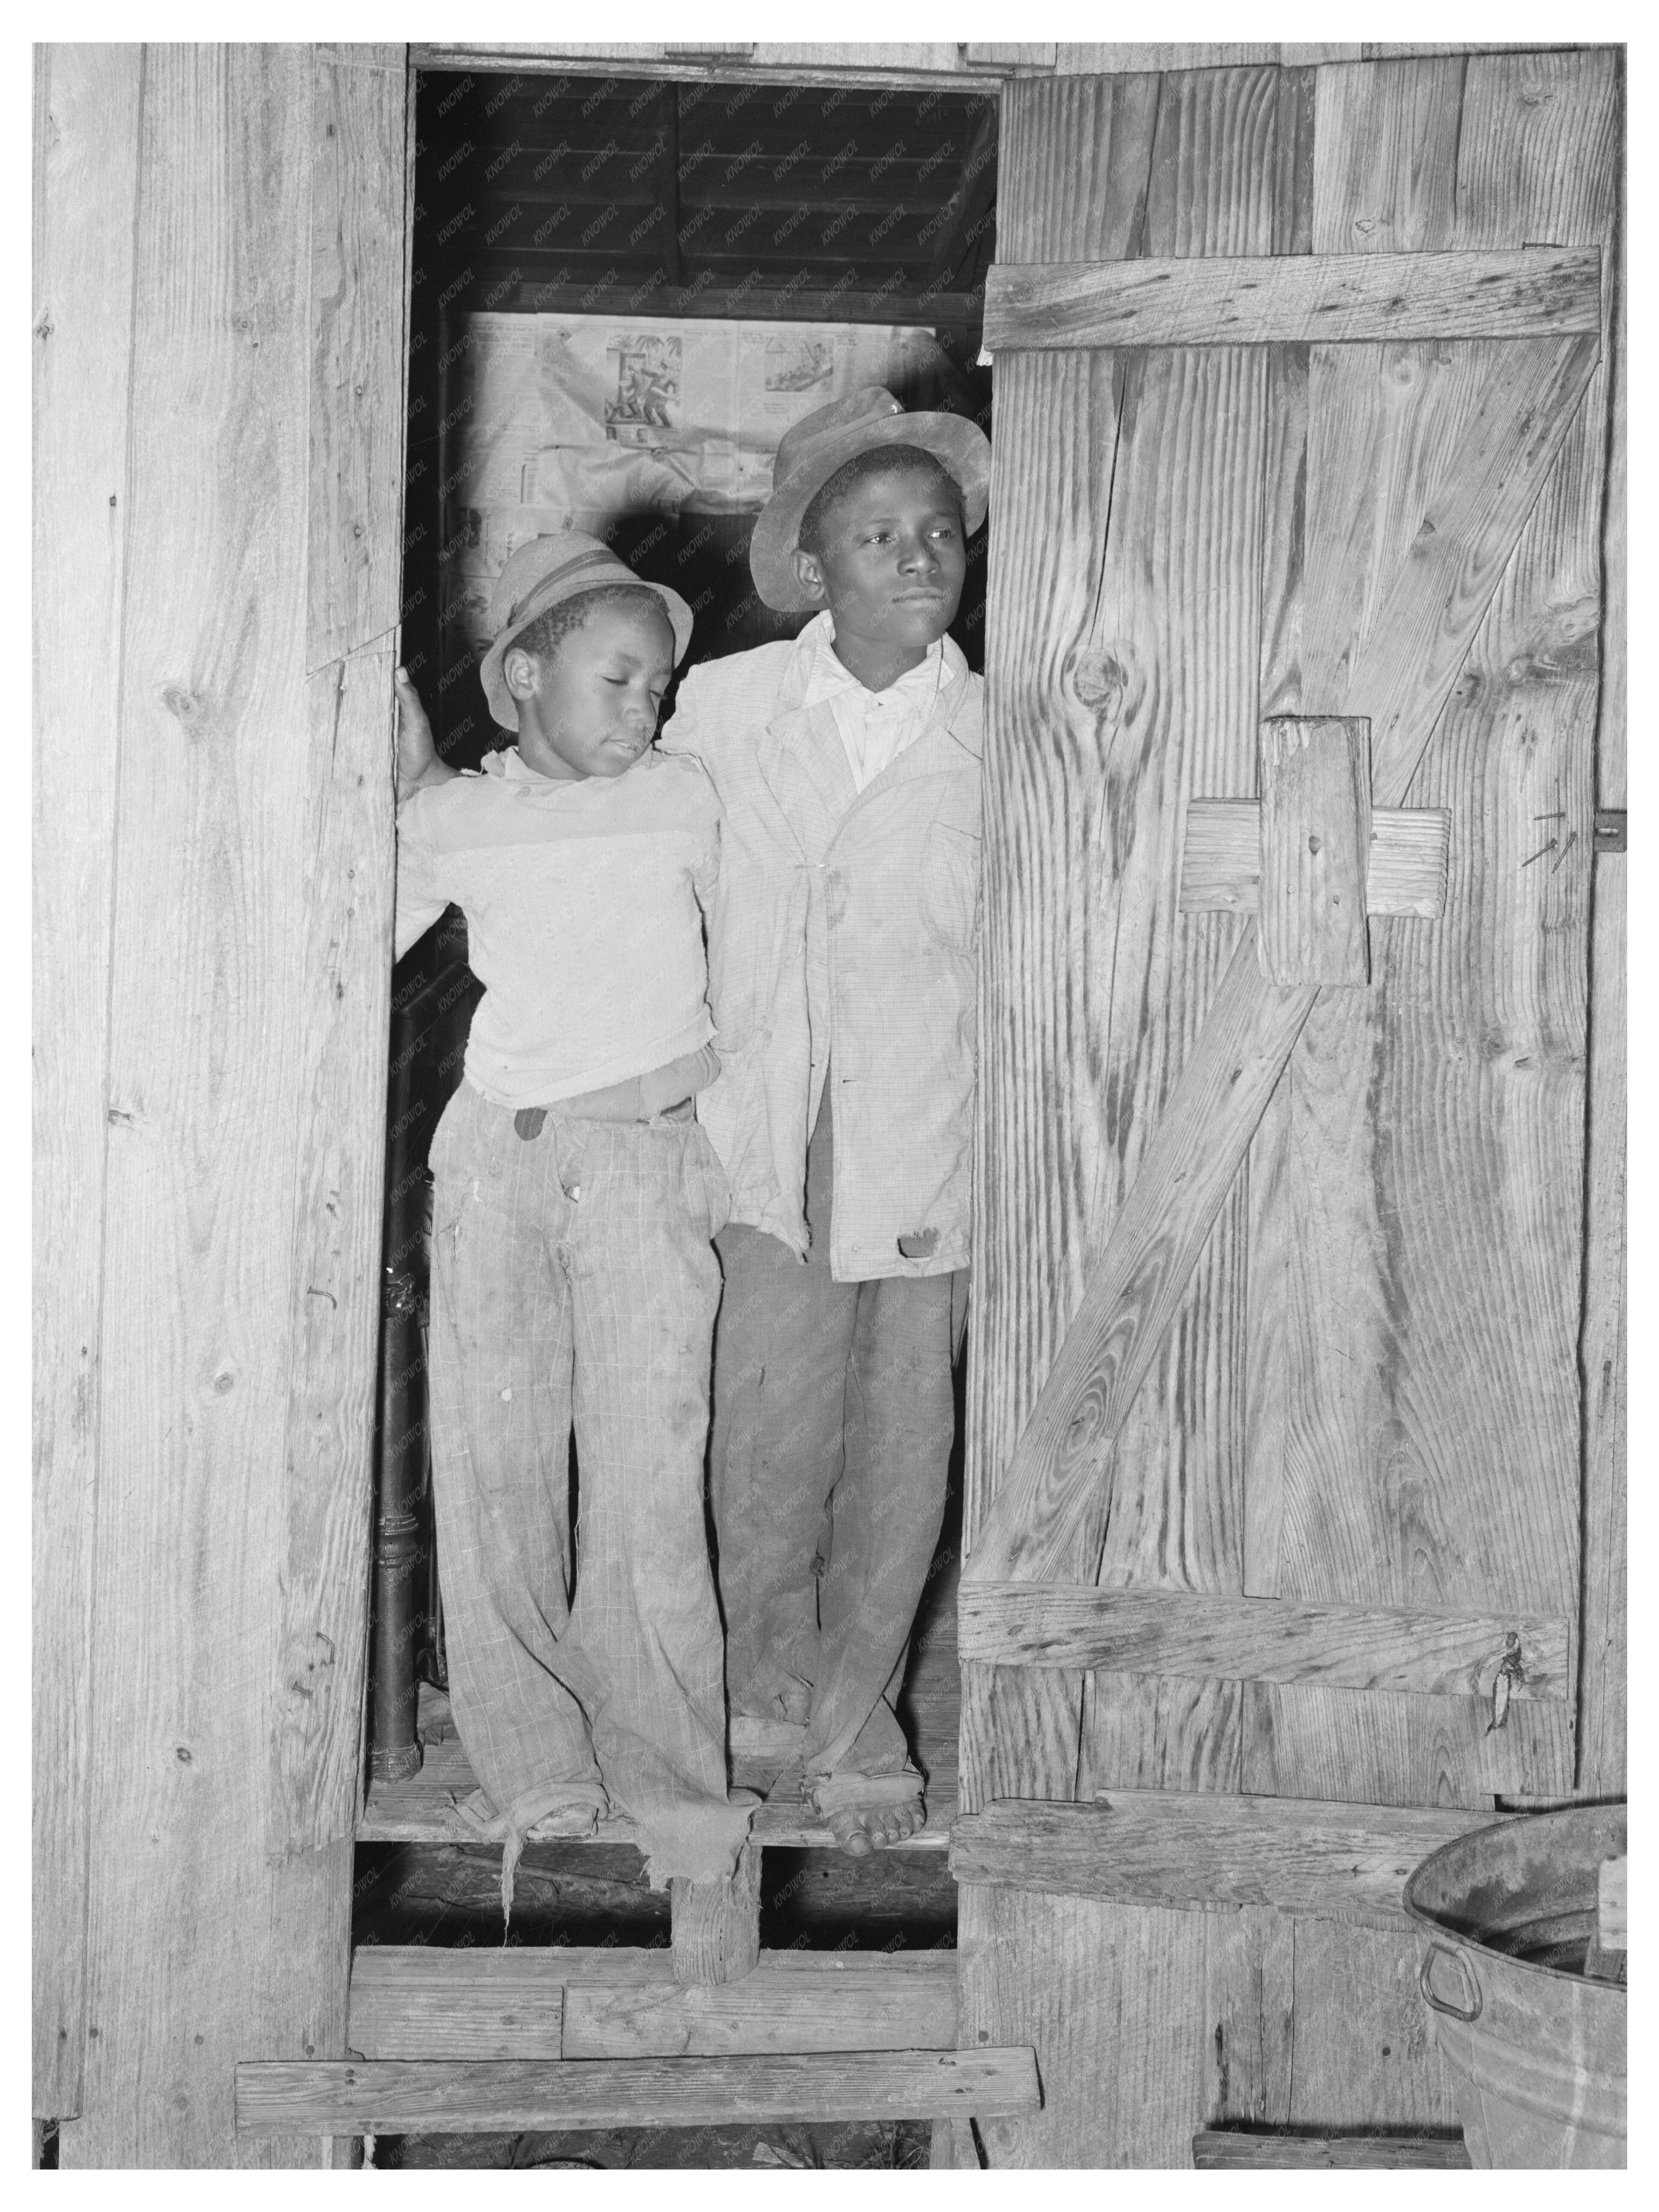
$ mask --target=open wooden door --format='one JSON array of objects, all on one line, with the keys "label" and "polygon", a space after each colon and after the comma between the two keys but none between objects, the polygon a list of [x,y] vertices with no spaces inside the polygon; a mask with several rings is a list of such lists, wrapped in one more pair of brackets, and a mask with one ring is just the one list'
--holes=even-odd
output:
[{"label": "open wooden door", "polygon": [[1006,88],[987,341],[996,355],[978,1209],[962,1639],[961,2041],[1036,2045],[1046,2112],[983,2131],[992,2164],[1182,2165],[1206,2123],[1455,2124],[1398,1911],[1401,1876],[1442,1837],[1490,1816],[1495,1797],[1571,1792],[1580,1566],[1586,1038],[1611,270],[1620,174],[1619,57],[1599,50],[1018,82]]}]

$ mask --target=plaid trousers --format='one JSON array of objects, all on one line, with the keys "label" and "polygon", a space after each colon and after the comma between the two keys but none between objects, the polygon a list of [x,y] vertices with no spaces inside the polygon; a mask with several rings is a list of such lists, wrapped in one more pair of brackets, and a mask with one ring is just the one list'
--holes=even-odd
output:
[{"label": "plaid trousers", "polygon": [[727,1639],[727,1683],[733,1712],[806,1723],[806,1775],[898,1773],[908,1765],[907,1743],[892,1705],[902,1686],[909,1636],[942,1522],[953,1434],[953,1310],[963,1311],[966,1272],[837,1283],[831,1275],[829,1231],[833,1187],[833,1066],[807,1154],[805,1197],[812,1243],[805,1264],[776,1237],[737,1223],[717,1237],[726,1285],[716,1333],[711,1475]]},{"label": "plaid trousers", "polygon": [[[726,1216],[726,1181],[706,1137],[692,1118],[629,1123],[579,1119],[550,1108],[533,1139],[517,1133],[514,1114],[464,1081],[445,1113],[433,1146],[435,1226],[429,1352],[434,1481],[453,1711],[472,1766],[489,1796],[517,1832],[562,1802],[610,1804],[637,1825],[652,1885],[730,1874],[750,1816],[727,1799],[721,1638],[702,1503],[710,1346],[721,1280],[711,1240]],[[573,1414],[579,1452],[579,1524],[571,1541],[568,1456]]]}]

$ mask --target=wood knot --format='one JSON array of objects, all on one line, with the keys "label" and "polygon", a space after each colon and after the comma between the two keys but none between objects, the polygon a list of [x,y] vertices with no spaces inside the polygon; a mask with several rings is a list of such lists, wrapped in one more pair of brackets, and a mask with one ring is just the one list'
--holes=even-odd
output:
[{"label": "wood knot", "polygon": [[1121,697],[1127,683],[1126,671],[1109,650],[1090,649],[1078,655],[1072,671],[1072,686],[1082,704],[1096,713],[1109,711]]},{"label": "wood knot", "polygon": [[203,696],[180,684],[165,686],[161,695],[161,702],[165,709],[191,735],[200,734],[207,723],[208,702]]}]

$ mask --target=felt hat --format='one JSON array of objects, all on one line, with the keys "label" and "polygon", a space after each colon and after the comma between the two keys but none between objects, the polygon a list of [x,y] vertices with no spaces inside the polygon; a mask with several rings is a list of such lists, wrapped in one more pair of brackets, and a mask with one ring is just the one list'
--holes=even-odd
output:
[{"label": "felt hat", "polygon": [[673,629],[677,665],[689,646],[693,622],[691,609],[672,589],[639,576],[603,543],[584,533],[570,531],[526,541],[509,557],[492,590],[489,612],[494,639],[480,668],[480,677],[495,721],[510,730],[517,727],[516,707],[505,681],[503,665],[506,652],[536,617],[555,605],[593,590],[618,584],[647,588],[661,599]]},{"label": "felt hat", "polygon": [[884,444],[918,447],[933,455],[962,490],[964,528],[970,536],[984,520],[988,501],[990,445],[976,424],[963,416],[937,412],[906,412],[890,392],[879,386],[866,386],[800,418],[784,435],[777,451],[772,495],[757,520],[750,547],[750,571],[763,603],[777,611],[797,613],[814,605],[799,586],[792,562],[805,509],[830,477],[857,454]]}]

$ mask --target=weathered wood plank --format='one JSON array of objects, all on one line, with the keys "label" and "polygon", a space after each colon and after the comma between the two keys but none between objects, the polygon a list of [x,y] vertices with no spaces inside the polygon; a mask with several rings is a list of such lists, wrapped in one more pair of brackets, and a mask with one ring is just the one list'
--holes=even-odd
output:
[{"label": "weathered wood plank", "polygon": [[[1224,347],[1124,356],[1125,430],[1117,455],[1101,609],[1105,648],[1125,675],[1112,734],[1097,893],[1111,928],[1109,963],[1084,975],[1106,1025],[1095,1072],[1108,1132],[1081,1227],[1085,1259],[1097,1251],[1134,1176],[1147,1139],[1244,922],[1229,914],[1183,919],[1179,908],[1179,821],[1189,792],[1243,795],[1254,790],[1264,466],[1270,440],[1266,355]],[[1247,1263],[1244,1191],[1230,1194],[1182,1297],[1170,1334],[1124,1423],[1114,1456],[1128,1480],[1083,1522],[1073,1576],[1115,1586],[1146,1582],[1232,1591],[1240,1589],[1244,1381],[1239,1322]],[[1281,213],[1273,185],[1285,109],[1277,72],[1248,70],[1161,82],[1144,246],[1151,255],[1262,254],[1273,246]],[[1235,1688],[1097,1673],[1085,1685],[1078,1793],[1112,1785],[1231,1787],[1237,1781],[1240,1707]]]},{"label": "weathered wood plank", "polygon": [[1078,1895],[1038,1895],[971,1884],[959,1894],[958,1940],[962,1984],[961,2042],[972,2048],[981,2037],[1006,2036],[1034,2046],[1044,2095],[1042,2112],[978,2121],[976,2133],[990,2167],[1133,2168],[1183,2163],[1194,2130],[1203,2122],[1200,2058],[1209,1915],[1115,1905]]},{"label": "weathered wood plank", "polygon": [[1382,1804],[1462,1806],[1479,1811],[1498,1796],[1559,1796],[1552,1781],[1571,1759],[1572,1708],[1569,1702],[1513,1700],[1502,1729],[1494,1729],[1491,1702],[1382,1689],[1360,1692],[1316,1684],[1245,1684],[1243,1788],[1296,1796],[1336,1796]]},{"label": "weathered wood plank", "polygon": [[[1282,1081],[1269,1097],[1247,1152],[1244,1172],[1248,1207],[1249,1263],[1243,1313],[1245,1388],[1242,1510],[1243,1590],[1255,1596],[1277,1594],[1282,1504],[1283,1443],[1287,1411],[1283,1360],[1276,1353],[1288,1280],[1279,1190],[1288,1157],[1288,1102]],[[1310,348],[1273,348],[1268,359],[1269,439],[1264,458],[1264,514],[1259,653],[1259,714],[1263,716],[1301,712],[1304,617]],[[1274,252],[1302,254],[1310,251],[1317,72],[1310,68],[1281,73],[1276,149]],[[1373,860],[1383,819],[1373,806]],[[1241,1727],[1238,1784],[1243,1783],[1243,1732]],[[1251,861],[1260,874],[1259,825]],[[1374,890],[1368,862],[1367,902]]]},{"label": "weathered wood plank", "polygon": [[[1594,519],[1601,405],[1594,386],[1573,421],[1468,653],[1409,796],[1457,812],[1446,916],[1439,930],[1373,929],[1374,988],[1365,1003],[1320,1007],[1291,1061],[1293,1154],[1282,1183],[1290,1313],[1279,1356],[1296,1422],[1285,1450],[1285,1593],[1310,1598],[1571,1610],[1577,1522],[1573,1344],[1582,1178],[1583,904],[1596,577]],[[1333,143],[1321,172],[1320,243],[1370,238],[1500,245],[1542,235],[1585,245],[1611,213],[1607,64],[1585,55],[1443,64],[1431,99],[1417,64],[1383,71],[1366,139]],[[1328,605],[1346,603],[1304,711],[1333,705],[1354,661],[1398,657],[1380,641],[1389,576],[1421,556],[1423,511],[1445,533],[1456,485],[1478,373],[1512,373],[1528,349],[1467,349],[1462,362],[1409,350],[1376,362],[1315,352],[1321,428],[1309,476],[1310,560]],[[1456,1716],[1291,1688],[1252,1692],[1253,1785],[1472,1802],[1522,1773],[1559,1790],[1571,1767],[1571,1730],[1551,1707],[1491,1735]],[[1370,173],[1357,149],[1367,143],[1395,149]],[[1412,199],[1401,199],[1401,148],[1410,144]],[[1373,720],[1381,792],[1387,744]],[[1413,1498],[1410,1536],[1399,1520],[1402,1494]]]},{"label": "weathered wood plank", "polygon": [[[1104,1012],[1073,980],[1109,960],[1114,924],[1097,895],[1116,676],[1095,623],[1113,490],[1120,410],[1110,365],[1096,356],[1024,357],[999,374],[996,498],[1028,521],[1005,538],[988,580],[987,788],[980,1018],[981,1109],[975,1125],[975,1236],[983,1292],[969,1302],[964,1537],[967,1550],[1082,1285],[1086,1258],[1073,1224],[1086,1218],[1109,1132],[1098,1077]],[[1017,84],[1005,94],[1000,153],[999,235],[1022,254],[1115,255],[1133,250],[1144,230],[1158,85],[1143,77]],[[1055,1794],[1074,1786],[1083,1685],[1059,1675],[998,1678],[971,1666],[964,1669],[961,1776],[963,1802],[1030,1787]],[[1048,635],[1035,635],[1031,608],[1045,610]],[[1075,671],[1056,686],[1050,670]]]},{"label": "weathered wood plank", "polygon": [[1603,1862],[1598,1870],[1597,1911],[1597,1942],[1602,1950],[1626,1950],[1628,1947],[1628,1857],[1622,1856]]},{"label": "weathered wood plank", "polygon": [[[342,489],[321,542],[380,579],[387,623],[396,620],[400,327],[364,350],[346,330],[357,309],[401,324],[401,220],[380,193],[403,179],[402,71],[355,68],[337,100],[305,46],[146,48],[135,245],[131,459],[112,1010],[101,1420],[122,1478],[100,1503],[98,1634],[119,1661],[97,1671],[91,1739],[90,2050],[84,2116],[63,2131],[64,2165],[231,2165],[238,2160],[229,2069],[251,2045],[308,2055],[343,2050],[363,1596],[374,1292],[383,1072],[356,1093],[342,1073],[382,1054],[390,884],[387,671],[349,670],[337,718],[307,698],[307,620],[323,582],[309,519],[317,409],[333,410],[326,446]],[[326,1584],[320,1627],[337,1655],[337,1715],[319,1736],[283,1717],[279,1668],[297,1681],[322,1648],[289,1635]],[[309,1284],[339,1299],[341,1335],[295,1336]],[[313,276],[314,191],[319,167],[335,181],[326,237],[337,264]],[[317,2138],[245,2146],[250,2162],[313,2166],[327,2149]],[[334,1457],[334,1422],[359,1438],[361,1473]],[[349,269],[380,296],[351,300]],[[273,1835],[313,1845],[271,1856]],[[229,1973],[224,1930],[241,1931]]]},{"label": "weathered wood plank", "polygon": [[[1318,2131],[1455,2130],[1461,2119],[1450,2075],[1438,2048],[1431,2015],[1417,1987],[1423,1947],[1419,1930],[1322,1917],[1296,1921],[1293,1985],[1296,2056],[1287,2125]],[[1490,1821],[1490,1813],[1469,1815],[1471,1826]]]},{"label": "weathered wood plank", "polygon": [[1363,986],[1370,978],[1366,921],[1367,863],[1371,835],[1368,726],[1363,720],[1333,717],[1272,717],[1261,726],[1260,870],[1257,950],[1264,975],[1279,988]]},{"label": "weathered wood plank", "polygon": [[1457,2136],[1298,2136],[1226,2129],[1200,2131],[1193,2139],[1193,2166],[1199,2170],[1290,2171],[1304,2170],[1468,2170],[1472,2163],[1460,2132]]},{"label": "weathered wood plank", "polygon": [[431,2132],[481,2133],[614,2126],[646,2127],[967,2116],[1036,2110],[1042,2102],[1030,2050],[982,2047],[974,2051],[882,2051],[603,2061],[432,2061],[302,2063],[243,2062],[234,2069],[238,2128],[250,2133]]},{"label": "weathered wood plank", "polygon": [[[1298,587],[1295,706],[1340,702],[1377,584],[1354,550],[1392,507],[1388,488],[1400,481],[1413,496],[1434,471],[1417,449],[1424,428],[1440,422],[1425,395],[1435,378],[1462,391],[1445,349],[1401,349],[1372,358],[1326,349],[1310,354],[1302,402],[1312,431],[1305,431],[1292,518]],[[1429,63],[1319,72],[1310,243],[1317,198],[1322,247],[1419,250],[1449,244],[1464,63],[1449,58]],[[1246,1523],[1257,1535],[1250,1589],[1279,1591],[1286,1503],[1292,1507],[1291,1539],[1305,1544],[1286,1468],[1291,1428],[1302,1412],[1297,1364],[1287,1351],[1303,1313],[1310,1194],[1302,1188],[1306,1090],[1298,1073],[1319,1057],[1301,1047],[1273,1101],[1271,1173],[1257,1183],[1256,1245],[1272,1294],[1253,1320],[1252,1388],[1263,1395],[1264,1419],[1254,1423]],[[1322,1761],[1318,1774],[1279,1775],[1276,1691],[1246,1685],[1245,1787],[1305,1795],[1416,1796],[1370,1787],[1363,1778],[1402,1765],[1376,1758],[1372,1700],[1365,1707],[1366,1730],[1356,1729],[1352,1698],[1341,1698],[1340,1752]],[[1422,1753],[1403,1709],[1390,1720],[1422,1779]],[[1394,562],[1416,520],[1414,509],[1395,517]],[[1393,367],[1404,404],[1378,405],[1395,388],[1385,373]],[[1321,1033],[1337,1015],[1327,1007],[1312,1018]],[[1437,1731],[1426,1771],[1440,1772]],[[1344,1250],[1339,1236],[1311,1263]],[[1352,516],[1334,495],[1345,492],[1352,501]],[[1360,395],[1358,406],[1345,404],[1348,388]]]},{"label": "weathered wood plank", "polygon": [[[558,1968],[549,1971],[547,1953],[520,1947],[489,1951],[420,1946],[358,1948],[352,1958],[346,2042],[350,2053],[369,2060],[436,2058],[559,2060],[564,2056],[565,1985]],[[672,1970],[659,1954],[648,1954],[662,1974],[672,1977]]]},{"label": "weathered wood plank", "polygon": [[681,1985],[663,1952],[611,1948],[509,1948],[495,1951],[387,1947],[359,1949],[353,1959],[349,2043],[351,2051],[370,2059],[564,2057],[571,2060],[757,2053],[955,2048],[957,2039],[957,1960],[953,1952],[872,1956],[763,1951],[752,1973],[720,1987]]},{"label": "weathered wood plank", "polygon": [[137,47],[74,45],[36,46],[34,56],[32,917],[33,1563],[32,1737],[33,2113],[42,2118],[71,2117],[81,2110],[85,2015],[88,1760],[93,1656],[93,1559],[98,1479],[102,1238],[108,1134],[109,979],[121,727],[119,650],[128,508],[128,381],[135,258],[131,223],[110,222],[111,207],[131,207],[137,187],[141,59]]},{"label": "weathered wood plank", "polygon": [[1037,264],[998,261],[987,272],[983,343],[990,352],[1084,347],[1420,342],[1480,338],[1523,339],[1601,331],[1601,254],[1595,250],[1538,247],[1528,251],[1276,255]]},{"label": "weathered wood plank", "polygon": [[313,64],[310,457],[306,655],[308,747],[305,838],[313,881],[333,892],[308,904],[302,978],[304,1036],[289,1330],[295,1357],[286,1423],[284,1559],[270,1749],[270,1850],[287,1854],[352,1836],[356,1820],[364,1688],[385,1131],[384,1099],[395,860],[391,788],[392,682],[401,580],[403,397],[405,377],[404,104],[393,79],[374,64],[397,52],[370,48],[319,52]]},{"label": "weathered wood plank", "polygon": [[1001,1669],[964,1658],[962,1662],[962,1706],[959,1784],[961,1808],[975,1810],[999,1796],[1066,1796],[1074,1794],[1079,1776],[1085,1684],[1074,1672],[1032,1668]]},{"label": "weathered wood plank", "polygon": [[1412,1869],[1435,1848],[1480,1825],[1482,1816],[1423,1808],[1401,1809],[1279,1797],[1243,1797],[1222,1791],[1118,1791],[1090,1805],[1003,1800],[958,1820],[951,1841],[951,1865],[959,1881],[1006,1885],[1040,1892],[1193,1909],[1256,1905],[1322,1917],[1356,1911],[1404,1918],[1401,1891]]},{"label": "weathered wood plank", "polygon": [[[1626,1197],[1627,860],[1607,854],[1593,867],[1589,998],[1585,1310],[1579,1362],[1584,1379],[1584,1466],[1583,1613],[1576,1753],[1577,1789],[1589,1796],[1620,1794],[1626,1789],[1627,1558]],[[1627,496],[1626,220],[1621,209],[1609,292],[1609,429],[1601,533],[1602,617],[1595,793],[1597,807],[1626,807]]]},{"label": "weathered wood plank", "polygon": [[1103,1668],[1133,1674],[1288,1682],[1317,1681],[1356,1689],[1390,1688],[1447,1697],[1491,1698],[1497,1675],[1509,1660],[1520,1668],[1511,1678],[1511,1696],[1564,1701],[1570,1694],[1568,1620],[1504,1615],[1471,1616],[1412,1609],[1305,1604],[1290,1601],[1148,1589],[983,1583],[965,1585],[959,1601],[959,1645],[963,1656],[1001,1666]]},{"label": "weathered wood plank", "polygon": [[[1450,814],[1446,809],[1373,809],[1364,879],[1366,914],[1437,919],[1444,909],[1451,829]],[[1260,805],[1256,800],[1200,799],[1191,801],[1184,821],[1180,902],[1183,914],[1223,907],[1243,914],[1257,913],[1261,883]]]},{"label": "weathered wood plank", "polygon": [[[252,2031],[287,2039],[297,2022],[267,2003],[273,1937],[316,1970],[322,1929],[281,1926],[290,1893],[264,1862],[298,1121],[299,971],[307,891],[303,844],[311,68],[306,51],[200,46],[146,48],[137,220],[119,837],[116,876],[100,1420],[106,1458],[122,1474],[102,1497],[95,1603],[100,1649],[120,1657],[95,1673],[90,1755],[89,2045],[84,2117],[63,2132],[64,2166],[231,2162],[229,2067]],[[226,1975],[226,1928],[258,1927],[238,1974]],[[349,1845],[331,1869],[349,1891]]]},{"label": "weathered wood plank", "polygon": [[1210,2125],[1229,2121],[1262,2126],[1283,2126],[1290,2116],[1297,2030],[1293,1998],[1296,1919],[1273,1908],[1252,1906],[1205,1915],[1205,2010],[1195,2026],[1200,2039],[1206,2080],[1201,2111]]}]

